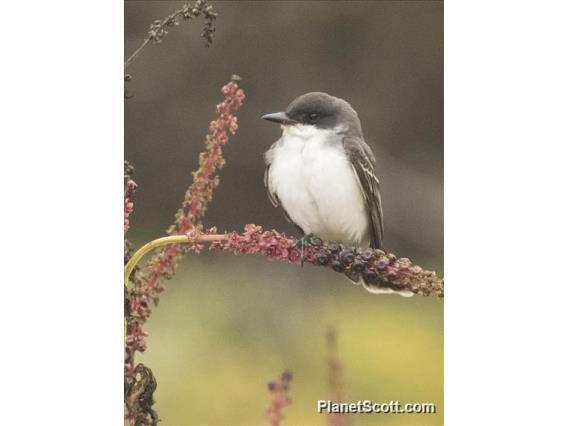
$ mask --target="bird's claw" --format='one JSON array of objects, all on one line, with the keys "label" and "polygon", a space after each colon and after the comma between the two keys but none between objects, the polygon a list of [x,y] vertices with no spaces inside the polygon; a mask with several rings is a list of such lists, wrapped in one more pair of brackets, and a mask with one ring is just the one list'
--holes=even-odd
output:
[{"label": "bird's claw", "polygon": [[307,234],[298,240],[298,245],[300,249],[300,259],[301,263],[300,264],[302,268],[304,264],[305,254],[305,247],[310,244],[311,238],[315,235],[311,234]]}]

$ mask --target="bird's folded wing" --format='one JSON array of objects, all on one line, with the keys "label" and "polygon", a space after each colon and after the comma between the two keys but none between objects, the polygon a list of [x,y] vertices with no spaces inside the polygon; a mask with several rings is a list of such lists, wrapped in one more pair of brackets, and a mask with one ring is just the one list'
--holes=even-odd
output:
[{"label": "bird's folded wing", "polygon": [[360,138],[354,137],[344,137],[343,142],[345,150],[348,154],[354,171],[357,177],[364,197],[366,202],[370,224],[370,239],[372,248],[382,248],[382,244],[384,232],[383,216],[379,181],[374,171],[375,159],[371,150],[367,144]]},{"label": "bird's folded wing", "polygon": [[265,168],[264,179],[264,183],[268,197],[270,201],[274,207],[279,207],[287,221],[293,225],[303,234],[304,232],[291,218],[287,212],[282,205],[277,195],[270,186],[270,162],[268,162]]},{"label": "bird's folded wing", "polygon": [[265,168],[264,177],[264,186],[265,186],[268,197],[271,203],[274,207],[279,207],[279,201],[277,195],[273,192],[272,191],[269,184],[270,174],[270,164],[267,164]]}]

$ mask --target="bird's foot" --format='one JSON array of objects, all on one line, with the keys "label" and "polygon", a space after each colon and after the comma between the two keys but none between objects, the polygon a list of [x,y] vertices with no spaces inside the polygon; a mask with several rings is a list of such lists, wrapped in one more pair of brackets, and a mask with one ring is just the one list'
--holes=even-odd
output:
[{"label": "bird's foot", "polygon": [[310,234],[306,234],[301,238],[299,239],[297,244],[300,249],[300,254],[301,266],[302,268],[304,264],[305,254],[305,249],[310,243],[311,245],[311,238],[315,235],[311,233]]},{"label": "bird's foot", "polygon": [[297,245],[300,249],[301,266],[303,267],[305,256],[305,249],[308,245],[317,248],[322,247],[323,243],[322,239],[318,237],[315,234],[311,233],[305,235],[299,239]]}]

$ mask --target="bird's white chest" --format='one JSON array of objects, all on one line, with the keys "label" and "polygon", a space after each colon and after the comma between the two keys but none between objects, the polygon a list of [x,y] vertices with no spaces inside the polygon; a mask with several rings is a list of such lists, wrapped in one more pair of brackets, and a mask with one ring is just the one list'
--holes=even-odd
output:
[{"label": "bird's white chest", "polygon": [[285,130],[280,143],[272,149],[269,182],[270,190],[275,193],[289,216],[306,233],[313,233],[324,239],[339,241],[349,244],[363,245],[368,243],[368,218],[365,204],[359,183],[341,143],[333,131],[317,130],[310,126],[295,126]]}]

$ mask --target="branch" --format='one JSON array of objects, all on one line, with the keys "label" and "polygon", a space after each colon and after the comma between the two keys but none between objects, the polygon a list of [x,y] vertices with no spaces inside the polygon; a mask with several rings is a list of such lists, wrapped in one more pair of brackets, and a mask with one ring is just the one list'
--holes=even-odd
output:
[{"label": "branch", "polygon": [[130,56],[125,62],[124,69],[126,70],[131,63],[136,59],[141,52],[150,42],[156,43],[161,43],[163,39],[168,33],[166,28],[179,25],[180,20],[190,20],[203,14],[205,21],[205,26],[200,36],[205,40],[205,46],[208,47],[212,42],[212,35],[215,31],[214,22],[217,16],[212,6],[208,4],[206,0],[197,0],[192,6],[188,3],[162,20],[157,20],[152,23],[149,29],[147,36],[141,44]]},{"label": "branch", "polygon": [[[399,291],[404,290],[425,296],[436,296],[444,298],[444,282],[442,278],[437,277],[435,272],[422,269],[419,265],[413,265],[408,258],[399,258],[394,254],[375,249],[350,248],[335,242],[325,242],[315,236],[304,250],[303,263],[330,268],[337,272],[363,276],[366,281],[381,287]],[[232,232],[225,234],[215,234],[214,228],[205,234],[176,235],[157,239],[140,248],[132,257],[125,268],[125,282],[128,282],[130,274],[140,259],[147,253],[158,247],[170,244],[192,244],[192,249],[197,252],[201,251],[203,243],[210,243],[211,249],[241,254],[260,254],[271,260],[275,259],[287,261],[293,264],[302,264],[298,239],[276,231],[265,231],[259,226],[248,224],[243,233]]]}]

